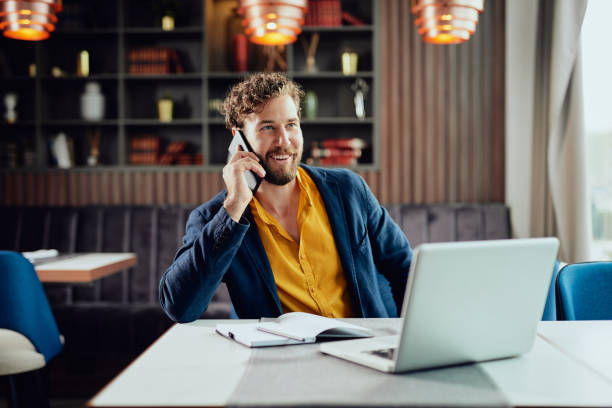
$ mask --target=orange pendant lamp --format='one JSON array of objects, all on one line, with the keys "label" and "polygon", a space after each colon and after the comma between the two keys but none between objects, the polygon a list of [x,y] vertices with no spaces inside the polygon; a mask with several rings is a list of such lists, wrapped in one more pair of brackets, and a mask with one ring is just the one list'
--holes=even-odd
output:
[{"label": "orange pendant lamp", "polygon": [[56,14],[62,10],[62,4],[61,0],[0,0],[0,29],[6,37],[19,40],[34,41],[44,40],[48,38],[51,32],[55,30],[55,25],[57,22]]},{"label": "orange pendant lamp", "polygon": [[476,29],[478,18],[484,7],[484,0],[412,0],[412,5],[411,10],[415,17],[415,23],[418,27],[418,31],[423,37],[423,42],[438,44],[457,44],[467,41]]},{"label": "orange pendant lamp", "polygon": [[263,45],[285,45],[296,41],[297,37],[301,32],[301,26],[304,22],[304,16],[307,11],[307,0],[240,0],[238,14],[243,17],[242,23],[244,27],[244,32],[252,43]]}]

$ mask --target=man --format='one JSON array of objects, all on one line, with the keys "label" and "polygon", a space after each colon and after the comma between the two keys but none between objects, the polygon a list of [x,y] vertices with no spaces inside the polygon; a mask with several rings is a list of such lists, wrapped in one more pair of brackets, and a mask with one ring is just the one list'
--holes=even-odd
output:
[{"label": "man", "polygon": [[[160,303],[168,315],[177,322],[188,322],[199,318],[206,309],[221,281],[226,283],[235,311],[240,318],[272,317],[292,311],[301,311],[333,317],[395,317],[401,306],[412,253],[405,235],[380,205],[362,178],[349,170],[316,168],[300,164],[303,148],[299,109],[303,93],[299,86],[279,73],[255,74],[233,87],[224,102],[223,109],[228,129],[242,132],[254,152],[238,150],[222,170],[226,189],[190,213],[182,246],[160,282]],[[243,172],[251,170],[264,179],[254,196],[247,184]]]}]

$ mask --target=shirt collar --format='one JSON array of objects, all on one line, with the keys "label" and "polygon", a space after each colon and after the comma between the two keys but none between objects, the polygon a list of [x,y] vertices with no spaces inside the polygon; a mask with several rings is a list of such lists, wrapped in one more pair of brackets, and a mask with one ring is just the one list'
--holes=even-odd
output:
[{"label": "shirt collar", "polygon": [[[300,200],[304,205],[306,207],[312,207],[312,199],[310,189],[307,181],[305,179],[309,177],[305,170],[300,167],[298,167],[296,175],[296,179],[300,190]],[[263,207],[256,197],[254,195],[250,204],[252,210],[256,212],[259,217],[265,224],[270,225],[275,225],[276,221]]]},{"label": "shirt collar", "polygon": [[309,177],[305,170],[299,166],[298,168],[296,177],[298,184],[300,188],[300,195],[301,193],[300,202],[304,197],[305,201],[304,204],[309,207],[312,206],[313,200],[312,202],[311,190],[308,182],[306,181]]}]

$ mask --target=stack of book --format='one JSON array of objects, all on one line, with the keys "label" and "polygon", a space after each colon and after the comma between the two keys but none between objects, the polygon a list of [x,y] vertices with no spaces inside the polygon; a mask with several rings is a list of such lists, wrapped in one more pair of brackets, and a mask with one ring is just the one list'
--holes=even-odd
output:
[{"label": "stack of book", "polygon": [[129,158],[129,163],[137,165],[148,165],[157,164],[160,150],[160,139],[158,136],[148,135],[136,137],[131,138],[129,145],[130,149]]},{"label": "stack of book", "polygon": [[309,0],[308,5],[308,13],[306,14],[305,25],[310,26],[340,26],[342,22],[342,17],[341,0]]},{"label": "stack of book", "polygon": [[311,157],[306,162],[310,164],[326,166],[350,166],[358,164],[358,159],[362,156],[362,152],[366,145],[365,140],[358,138],[352,138],[350,139],[326,139],[320,142],[313,142],[311,149]]},{"label": "stack of book", "polygon": [[130,164],[135,165],[154,165],[158,164],[165,165],[170,165],[174,164],[183,165],[202,164],[202,154],[193,155],[185,152],[188,146],[187,142],[181,141],[173,141],[168,143],[163,153],[161,153],[161,142],[160,137],[152,135],[143,135],[130,138],[129,147],[130,150],[128,158]]},{"label": "stack of book", "polygon": [[193,164],[193,159],[191,154],[185,153],[177,156],[176,163],[178,165],[189,165]]},{"label": "stack of book", "polygon": [[189,154],[182,154],[188,143],[181,141],[174,141],[169,143],[164,154],[162,154],[159,160],[159,164],[167,165],[174,164],[191,164],[192,162],[191,158]]},{"label": "stack of book", "polygon": [[183,68],[178,57],[176,50],[162,47],[143,47],[132,49],[128,53],[128,72],[131,74],[158,74],[183,73]]}]

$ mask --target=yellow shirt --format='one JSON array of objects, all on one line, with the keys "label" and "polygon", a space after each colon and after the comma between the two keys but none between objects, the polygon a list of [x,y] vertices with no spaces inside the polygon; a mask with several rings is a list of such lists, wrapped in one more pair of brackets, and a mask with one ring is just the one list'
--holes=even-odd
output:
[{"label": "yellow shirt", "polygon": [[300,190],[299,204],[297,218],[300,240],[298,245],[277,220],[264,209],[255,197],[249,204],[256,223],[273,272],[283,313],[298,311],[311,313],[331,317],[352,317],[351,300],[346,288],[346,281],[323,200],[315,184],[305,170],[298,166],[297,179]]}]

